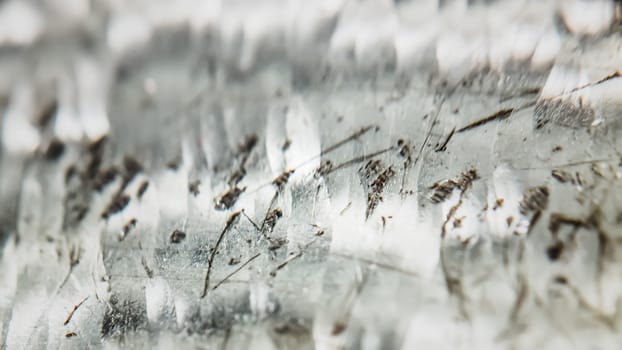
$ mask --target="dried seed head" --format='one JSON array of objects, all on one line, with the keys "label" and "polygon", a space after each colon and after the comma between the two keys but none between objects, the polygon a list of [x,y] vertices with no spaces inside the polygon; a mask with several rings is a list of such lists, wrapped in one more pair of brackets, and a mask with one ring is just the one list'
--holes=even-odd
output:
[{"label": "dried seed head", "polygon": [[264,229],[264,231],[266,231],[270,233],[272,232],[277,222],[277,220],[283,216],[281,209],[277,208],[272,210],[271,210],[266,217],[266,218],[263,225]]},{"label": "dried seed head", "polygon": [[240,195],[244,192],[246,188],[244,187],[241,188],[236,186],[230,189],[215,199],[215,209],[219,210],[223,210],[230,209],[237,201]]},{"label": "dried seed head", "polygon": [[320,166],[316,169],[314,177],[318,178],[327,174],[333,169],[333,165],[331,161],[330,160],[326,160],[322,162]]},{"label": "dried seed head", "polygon": [[272,181],[272,185],[273,184],[279,188],[280,188],[285,185],[288,181],[290,176],[295,172],[295,169],[291,169],[283,172]]},{"label": "dried seed head", "polygon": [[561,183],[572,182],[574,182],[574,178],[573,178],[572,174],[569,173],[565,171],[559,169],[555,169],[551,171],[551,176]]},{"label": "dried seed head", "polygon": [[458,178],[452,179],[447,179],[439,181],[430,186],[430,189],[433,190],[428,197],[432,203],[437,204],[446,200],[451,194],[455,188],[457,188],[464,192],[470,187],[473,181],[479,178],[476,170],[472,168],[469,170],[460,174]]},{"label": "dried seed head", "polygon": [[429,196],[430,201],[435,204],[441,203],[447,199],[451,194],[456,186],[455,182],[452,180],[443,180],[433,184],[430,188],[432,190]]},{"label": "dried seed head", "polygon": [[456,182],[462,191],[466,190],[471,185],[473,181],[479,178],[477,171],[473,168],[463,173],[462,173],[458,179],[457,178]]},{"label": "dried seed head", "polygon": [[533,187],[527,190],[523,195],[523,197],[519,205],[520,212],[524,215],[528,214],[530,212],[534,212],[544,210],[548,206],[549,192],[548,188],[545,186],[540,186],[536,187]]},{"label": "dried seed head", "polygon": [[497,198],[494,205],[492,209],[495,210],[503,206],[504,200],[504,198]]}]

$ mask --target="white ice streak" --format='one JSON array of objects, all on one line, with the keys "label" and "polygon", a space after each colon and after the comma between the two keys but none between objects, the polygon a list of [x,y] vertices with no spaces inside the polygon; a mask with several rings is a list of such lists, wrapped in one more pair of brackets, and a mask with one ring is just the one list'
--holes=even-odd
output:
[{"label": "white ice streak", "polygon": [[318,120],[300,97],[292,97],[286,117],[286,128],[287,136],[291,144],[285,153],[286,169],[297,169],[290,179],[292,181],[299,181],[319,167],[320,163],[319,155],[321,151],[321,144]]},{"label": "white ice streak", "polygon": [[141,15],[129,13],[116,14],[112,17],[108,26],[106,35],[108,46],[114,55],[121,56],[132,51],[136,51],[148,43],[152,36],[153,29],[149,22]]},{"label": "white ice streak", "polygon": [[37,8],[30,3],[25,1],[13,1],[4,2],[0,8],[0,46],[7,44],[12,45],[26,46],[31,44],[41,36],[44,28],[44,18]]},{"label": "white ice streak", "polygon": [[66,142],[71,141],[79,141],[84,135],[83,130],[78,117],[76,102],[77,94],[75,84],[68,79],[63,79],[59,81],[58,91],[58,110],[57,110],[53,127],[55,135],[61,140]]},{"label": "white ice streak", "polygon": [[101,66],[92,58],[82,57],[76,64],[76,71],[77,83],[79,94],[79,113],[82,124],[87,137],[91,140],[95,141],[107,135],[110,129],[107,111],[107,83],[106,68]]},{"label": "white ice streak", "polygon": [[378,215],[386,217],[386,224],[383,230],[381,244],[381,255],[391,265],[416,274],[425,278],[431,277],[434,272],[439,260],[440,248],[440,233],[433,225],[433,221],[419,212],[417,202],[413,197],[402,200],[396,196],[388,198],[377,207]]},{"label": "white ice streak", "polygon": [[332,253],[368,259],[380,264],[392,266],[421,276],[428,277],[432,275],[438,263],[440,249],[440,230],[432,226],[432,220],[428,220],[419,214],[416,200],[410,198],[403,200],[398,196],[391,196],[380,204],[374,214],[365,221],[365,201],[354,202],[342,215],[338,215],[333,218],[332,229],[333,235],[330,249]]},{"label": "white ice streak", "polygon": [[265,136],[265,146],[267,159],[273,176],[276,177],[285,170],[285,154],[289,147],[284,147],[287,142],[291,142],[286,133],[286,115],[288,112],[288,108],[279,104],[277,104],[270,107],[267,117],[267,122]]},{"label": "white ice streak", "polygon": [[559,11],[565,24],[571,32],[584,35],[594,35],[602,32],[606,30],[610,27],[615,16],[615,6],[614,1],[608,0],[566,0],[559,2]]},{"label": "white ice streak", "polygon": [[8,107],[5,112],[2,122],[2,142],[6,151],[11,154],[32,154],[37,148],[41,141],[41,136],[39,130],[31,123],[30,119],[34,112],[34,98],[32,89],[28,86],[24,85],[16,89],[13,94]]},{"label": "white ice streak", "polygon": [[212,1],[201,1],[190,14],[189,22],[191,27],[193,31],[200,33],[209,28],[217,26],[222,10],[222,0],[214,0]]},{"label": "white ice streak", "polygon": [[166,280],[160,277],[154,277],[153,279],[149,279],[145,287],[145,299],[147,319],[153,324],[157,324],[171,319],[173,313],[174,303],[174,298],[172,294],[173,293]]},{"label": "white ice streak", "polygon": [[545,68],[552,64],[561,48],[561,39],[559,33],[555,30],[551,28],[544,33],[540,38],[534,50],[534,52],[531,58],[531,66],[537,69],[540,68]]},{"label": "white ice streak", "polygon": [[165,169],[155,177],[159,207],[160,207],[160,215],[170,218],[182,218],[186,217],[188,210],[188,168],[184,166],[180,166],[177,170]]},{"label": "white ice streak", "polygon": [[271,287],[264,282],[256,282],[251,285],[249,296],[249,302],[251,310],[254,316],[258,319],[264,319],[268,315],[274,312],[278,306],[272,295]]}]

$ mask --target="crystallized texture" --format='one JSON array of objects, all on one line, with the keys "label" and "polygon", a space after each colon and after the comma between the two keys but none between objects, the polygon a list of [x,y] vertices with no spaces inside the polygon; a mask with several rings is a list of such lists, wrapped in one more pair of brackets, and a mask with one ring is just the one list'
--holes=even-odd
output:
[{"label": "crystallized texture", "polygon": [[613,349],[622,348],[622,121],[622,45],[619,4],[612,1],[423,0],[413,1],[90,1],[49,0],[41,2],[8,0],[0,3],[0,344],[0,349],[154,348],[159,349]]}]

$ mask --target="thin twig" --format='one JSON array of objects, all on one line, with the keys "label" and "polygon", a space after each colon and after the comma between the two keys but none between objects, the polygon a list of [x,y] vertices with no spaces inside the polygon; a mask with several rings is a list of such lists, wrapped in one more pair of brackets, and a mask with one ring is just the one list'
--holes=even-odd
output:
[{"label": "thin twig", "polygon": [[514,112],[518,112],[522,110],[533,106],[536,104],[536,100],[533,100],[515,108],[510,108],[502,109],[488,116],[479,119],[475,121],[470,123],[463,127],[457,130],[456,132],[460,133],[480,126],[493,121],[506,119],[511,116]]},{"label": "thin twig", "polygon": [[146,257],[142,257],[141,259],[141,263],[144,269],[146,274],[147,274],[148,278],[153,278],[153,270],[150,269],[145,258]]},{"label": "thin twig", "polygon": [[63,323],[63,325],[67,325],[70,321],[72,318],[74,314],[78,309],[88,298],[88,296],[78,303],[79,304],[74,305],[72,309],[67,316]]},{"label": "thin twig", "polygon": [[325,155],[332,151],[353,140],[358,139],[358,138],[366,133],[374,127],[373,125],[369,125],[369,126],[364,127],[358,131],[346,138],[330,146],[324,150],[322,150],[321,155]]},{"label": "thin twig", "polygon": [[448,144],[450,140],[454,134],[456,130],[455,126],[448,135],[444,141],[440,146],[435,149],[435,152],[441,152],[445,151]]},{"label": "thin twig", "polygon": [[598,85],[613,79],[620,77],[622,77],[622,72],[618,70],[611,74],[595,82],[585,84],[574,88],[570,90],[561,96],[573,93],[579,90]]},{"label": "thin twig", "polygon": [[541,90],[541,87],[530,87],[532,88],[527,88],[522,90],[518,92],[518,94],[504,96],[499,98],[499,103],[502,103],[508,101],[508,100],[520,97],[526,97],[524,96],[539,94]]},{"label": "thin twig", "polygon": [[493,121],[498,120],[502,120],[507,118],[514,112],[514,108],[509,108],[507,109],[502,109],[488,116],[479,119],[475,121],[470,123],[456,131],[460,133],[480,126]]},{"label": "thin twig", "polygon": [[257,254],[248,259],[247,261],[242,264],[237,268],[225,277],[213,287],[212,288],[213,291],[226,281],[245,267],[251,262],[261,255],[261,253],[257,253]]},{"label": "thin twig", "polygon": [[301,250],[294,254],[289,257],[275,268],[270,273],[271,276],[275,276],[277,272],[283,268],[292,261],[302,256],[302,250]]},{"label": "thin twig", "polygon": [[344,214],[346,210],[350,208],[352,204],[351,200],[340,212],[339,215],[343,215]]},{"label": "thin twig", "polygon": [[275,276],[277,272],[286,266],[292,261],[302,256],[304,251],[313,243],[317,240],[319,236],[315,236],[315,237],[305,244],[299,248],[298,252],[293,254],[281,263],[274,269],[270,272],[270,276]]},{"label": "thin twig", "polygon": [[327,175],[338,170],[363,162],[370,159],[374,157],[388,152],[395,149],[393,146],[370,154],[368,154],[354,158],[350,160],[340,164],[327,171],[326,174]]},{"label": "thin twig", "polygon": [[617,161],[617,158],[607,158],[605,159],[601,159],[583,160],[572,162],[556,165],[549,165],[541,167],[532,167],[518,168],[514,168],[514,170],[526,171],[531,170],[537,170],[548,169],[561,168],[570,167],[588,164],[591,164],[595,162],[604,162]]},{"label": "thin twig", "polygon": [[349,255],[341,253],[331,252],[331,255],[336,256],[341,258],[354,260],[377,267],[387,270],[398,272],[412,276],[416,277],[420,276],[417,273],[410,271],[404,269],[393,265],[380,262],[365,258],[356,256]]},{"label": "thin twig", "polygon": [[309,163],[310,162],[327,154],[356,139],[357,139],[366,133],[370,130],[374,128],[374,125],[371,125],[364,127],[358,131],[330,146],[323,150],[318,154],[298,164],[292,169],[296,169]]},{"label": "thin twig", "polygon": [[[438,105],[436,112],[422,144],[419,148],[419,151],[413,163],[413,167],[417,166],[418,163],[422,156],[428,142],[432,134],[432,132],[436,124],[442,108],[448,97],[452,96],[457,86],[453,86],[449,91],[449,92],[442,97]],[[402,181],[400,189],[400,193],[404,196],[406,193],[405,188],[406,184],[407,170],[409,169],[404,169],[402,176]]]},{"label": "thin twig", "polygon": [[206,274],[203,292],[200,298],[204,298],[207,294],[209,286],[209,280],[211,271],[213,264],[214,259],[220,245],[225,235],[229,230],[236,222],[241,212],[239,211],[231,214],[227,221],[225,228],[221,232],[210,256],[208,260],[208,268]]},{"label": "thin twig", "polygon": [[256,225],[256,223],[247,215],[243,209],[241,211],[242,215],[244,215],[250,223],[254,226],[257,231],[261,231],[260,227]]},{"label": "thin twig", "polygon": [[[295,172],[299,168],[335,150],[351,141],[357,139],[364,134],[375,127],[371,125],[365,127],[351,135],[340,141],[330,146],[323,150],[318,154],[307,159],[298,164],[294,167],[290,169],[290,172]],[[272,181],[260,185],[251,191],[247,192],[247,194],[255,193],[256,192],[264,187],[274,183],[274,179]]]}]

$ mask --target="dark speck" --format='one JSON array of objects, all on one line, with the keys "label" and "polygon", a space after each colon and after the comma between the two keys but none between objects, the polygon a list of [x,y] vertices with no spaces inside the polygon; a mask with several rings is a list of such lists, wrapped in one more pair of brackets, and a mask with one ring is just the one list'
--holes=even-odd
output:
[{"label": "dark speck", "polygon": [[246,170],[242,167],[238,169],[231,174],[228,180],[228,184],[231,186],[237,185],[246,175]]},{"label": "dark speck", "polygon": [[177,171],[179,167],[181,164],[181,156],[176,156],[168,162],[167,161],[166,167],[170,169],[170,170]]},{"label": "dark speck", "polygon": [[113,199],[106,209],[102,214],[102,218],[106,219],[112,215],[121,211],[126,207],[129,202],[130,198],[126,195],[121,194],[117,194]]},{"label": "dark speck", "polygon": [[123,179],[123,187],[125,187],[139,172],[143,171],[143,166],[134,158],[129,156],[124,158],[123,165],[124,170]]},{"label": "dark speck", "polygon": [[94,187],[97,191],[101,191],[105,186],[114,180],[117,175],[118,170],[114,167],[110,167],[110,168],[100,171],[96,176],[94,180]]},{"label": "dark speck", "polygon": [[101,154],[103,151],[103,149],[107,140],[107,136],[103,136],[89,145],[88,148],[89,153],[94,154]]},{"label": "dark speck", "polygon": [[286,139],[282,146],[282,151],[284,151],[288,150],[291,144],[291,140],[290,139]]},{"label": "dark speck", "polygon": [[554,244],[548,247],[546,251],[548,257],[551,261],[555,261],[558,260],[563,252],[564,247],[563,242],[559,241]]},{"label": "dark speck", "polygon": [[68,167],[65,173],[65,184],[67,184],[76,174],[77,176],[77,170],[75,166],[73,165],[72,165]]},{"label": "dark speck", "polygon": [[65,144],[60,141],[56,139],[54,139],[49,145],[44,155],[45,159],[52,161],[58,160],[63,154],[65,150]]},{"label": "dark speck", "polygon": [[133,218],[125,224],[123,228],[119,237],[119,241],[123,241],[125,238],[136,225],[137,224],[137,220],[134,218]]},{"label": "dark speck", "polygon": [[346,329],[346,325],[344,323],[338,322],[334,324],[331,334],[336,336],[337,335],[341,334]]},{"label": "dark speck", "polygon": [[102,154],[100,153],[93,153],[90,157],[84,176],[87,180],[96,177],[102,163]]},{"label": "dark speck", "polygon": [[555,277],[554,281],[559,284],[567,284],[568,282],[567,278],[564,276],[563,276],[560,275]]},{"label": "dark speck", "polygon": [[242,153],[250,153],[250,152],[255,146],[257,144],[258,138],[256,134],[248,134],[243,141],[239,146],[239,152]]},{"label": "dark speck", "polygon": [[189,192],[193,194],[196,197],[200,192],[199,188],[201,184],[201,182],[200,180],[196,180],[188,184],[188,186]]},{"label": "dark speck", "polygon": [[170,242],[176,244],[180,243],[185,239],[186,235],[186,233],[178,229],[174,230],[170,237]]},{"label": "dark speck", "polygon": [[86,206],[82,205],[78,205],[72,208],[72,212],[75,213],[75,218],[77,222],[81,222],[84,218],[88,212],[89,208]]},{"label": "dark speck", "polygon": [[37,118],[36,117],[36,121],[39,127],[44,127],[49,123],[56,113],[58,109],[58,102],[57,100],[53,100],[44,106],[44,107],[40,112]]},{"label": "dark speck", "polygon": [[141,199],[144,194],[148,188],[150,182],[145,180],[140,186],[137,192],[137,198],[140,199]]}]

